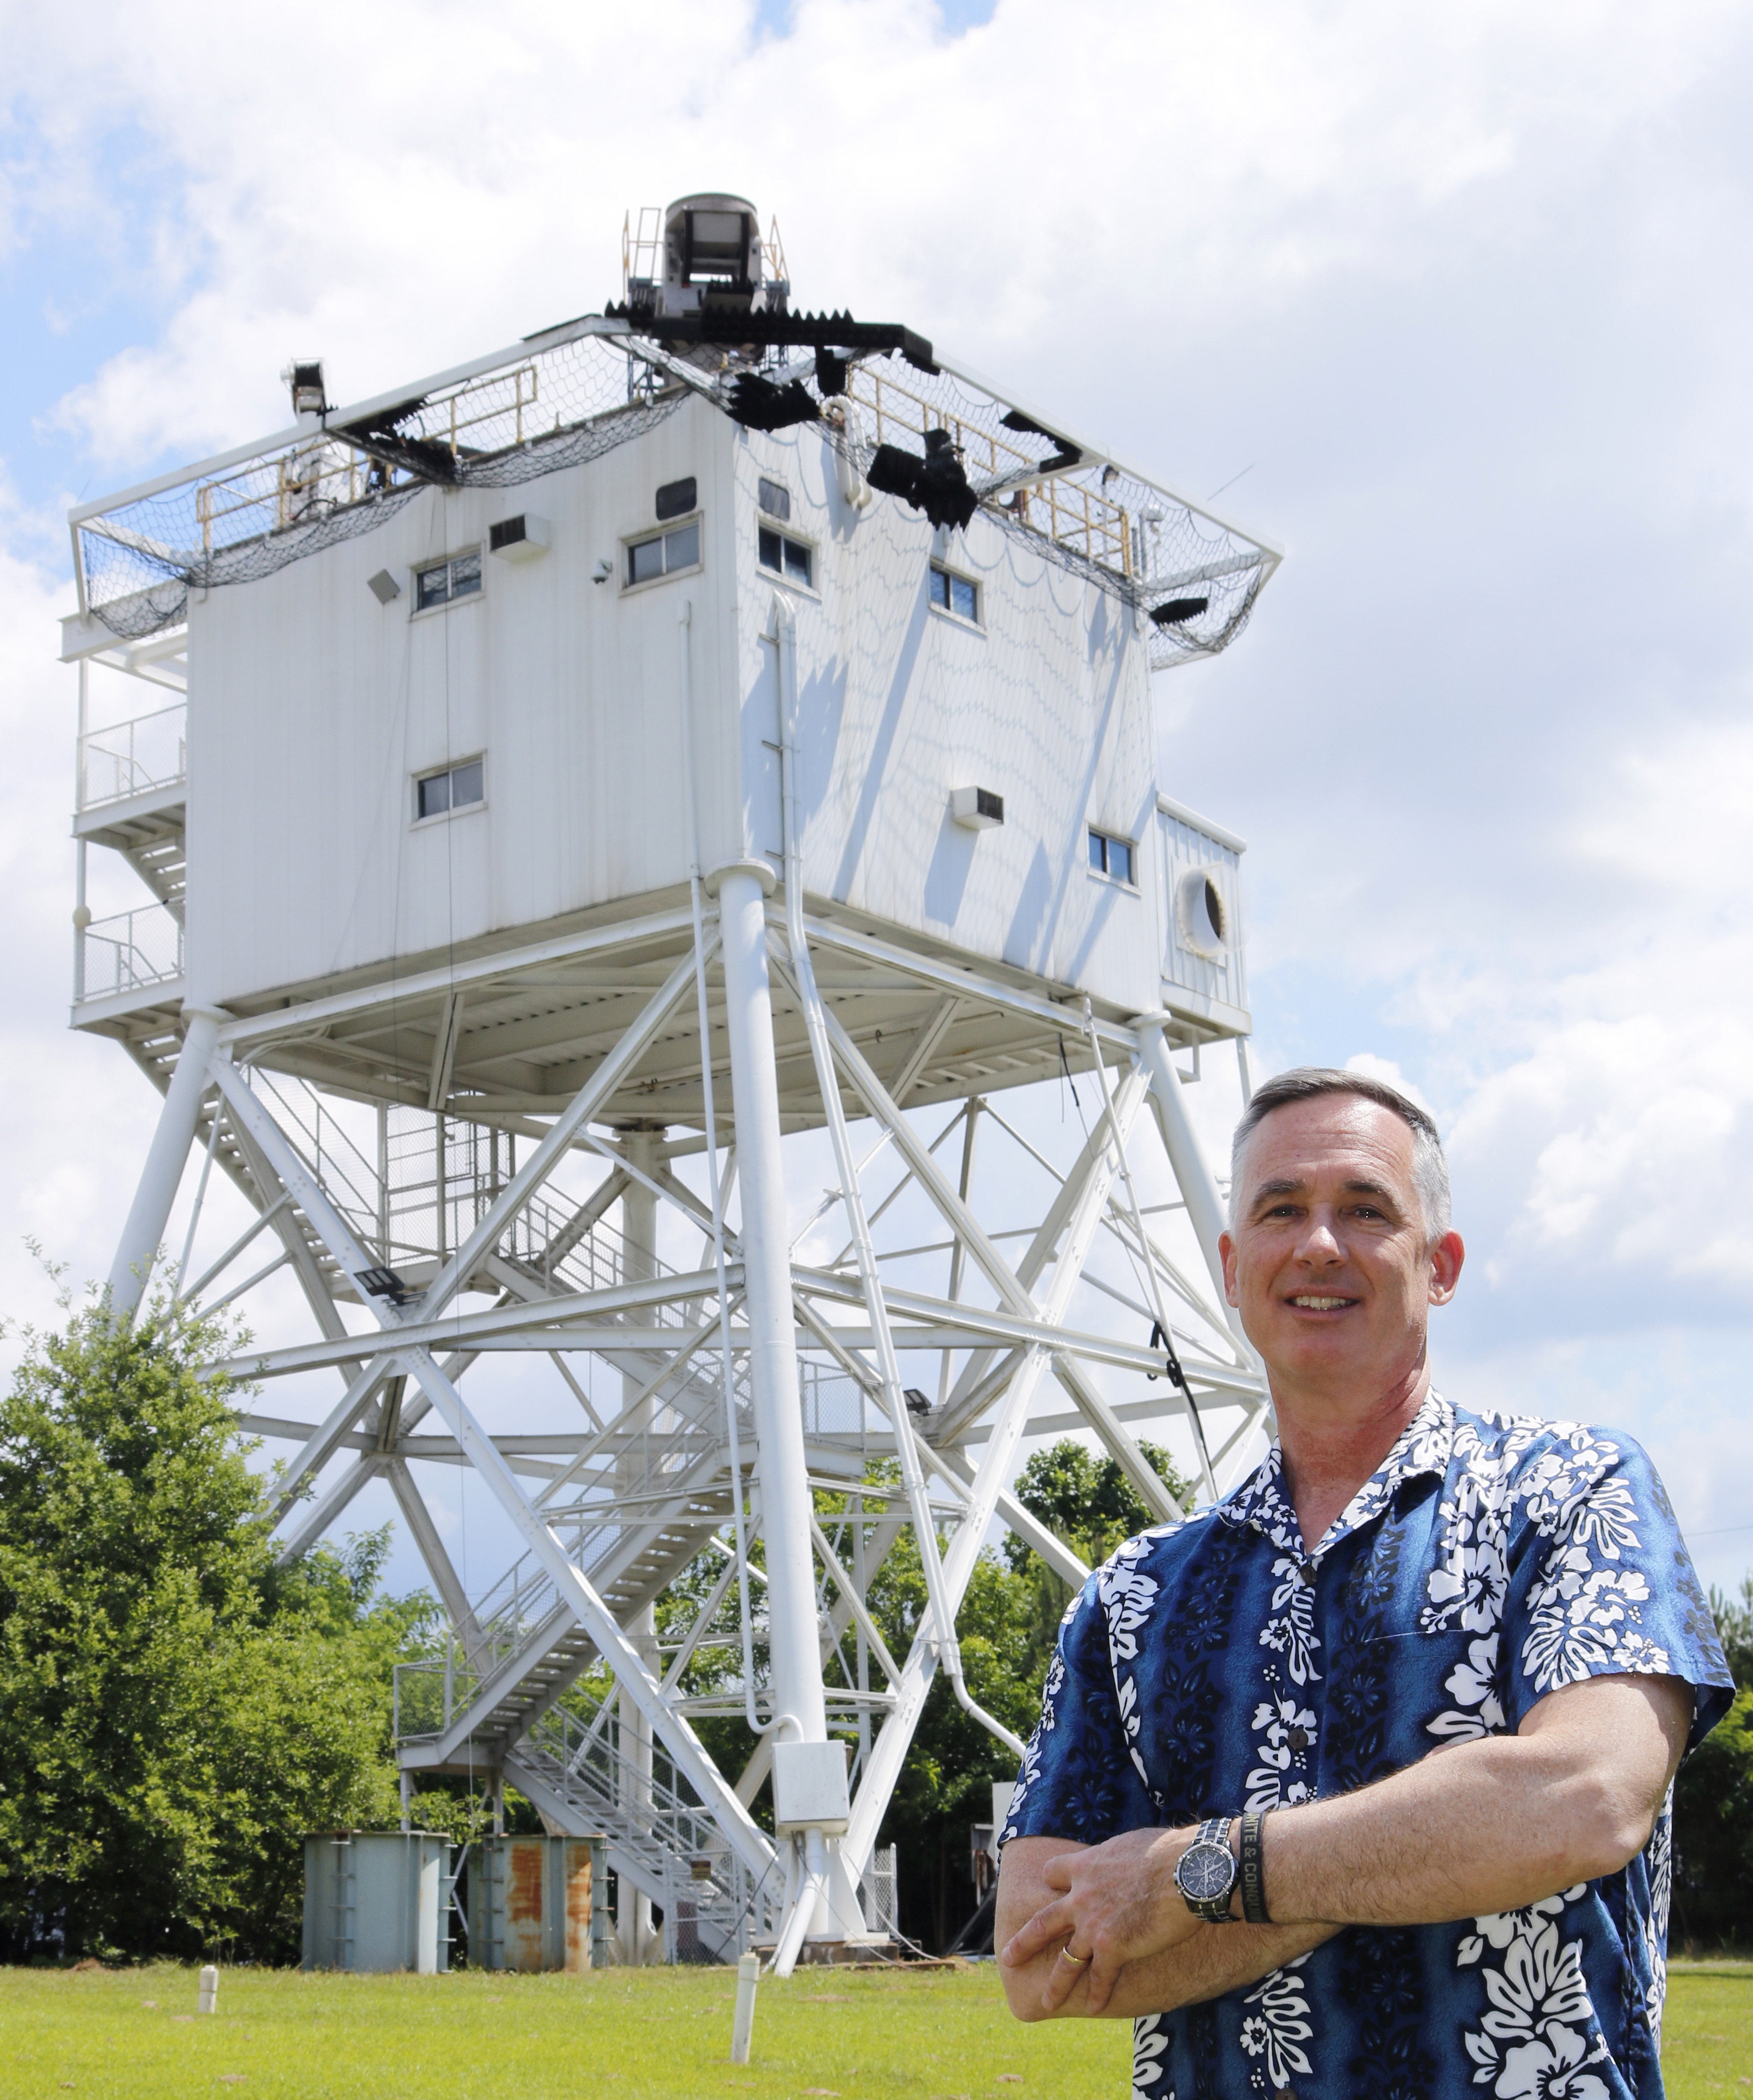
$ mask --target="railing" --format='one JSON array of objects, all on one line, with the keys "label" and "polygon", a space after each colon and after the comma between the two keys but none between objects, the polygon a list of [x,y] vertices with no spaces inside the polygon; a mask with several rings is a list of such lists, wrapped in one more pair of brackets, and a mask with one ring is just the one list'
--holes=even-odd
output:
[{"label": "railing", "polygon": [[1084,485],[1040,474],[1038,456],[928,401],[917,392],[871,365],[855,367],[850,384],[852,398],[873,414],[876,443],[885,442],[885,429],[923,438],[930,430],[948,430],[970,478],[1015,483],[1009,508],[1028,526],[1108,569],[1130,578],[1133,569],[1131,522],[1124,507]]},{"label": "railing", "polygon": [[77,808],[81,811],[182,782],[186,777],[186,704],[179,703],[128,721],[87,733],[79,741],[77,772]]},{"label": "railing", "polygon": [[142,990],[178,979],[183,974],[183,929],[165,905],[155,903],[91,924],[80,932],[76,998],[82,1003]]},{"label": "railing", "polygon": [[[343,436],[325,431],[271,462],[254,462],[233,474],[198,486],[194,502],[205,554],[221,545],[305,523],[403,484],[406,470],[362,448]],[[465,433],[510,416],[518,444],[535,430],[525,416],[537,403],[537,372],[532,364],[492,374],[460,388],[438,405],[448,412],[439,429],[423,428],[420,442],[447,445],[453,458],[469,448],[461,442]]]}]

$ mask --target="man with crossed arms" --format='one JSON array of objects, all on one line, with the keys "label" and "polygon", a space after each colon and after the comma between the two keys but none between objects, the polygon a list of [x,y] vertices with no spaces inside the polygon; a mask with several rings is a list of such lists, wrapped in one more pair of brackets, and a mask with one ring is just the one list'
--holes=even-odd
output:
[{"label": "man with crossed arms", "polygon": [[1162,2100],[1657,2100],[1671,1865],[1669,1789],[1680,1760],[1727,1710],[1733,1688],[1670,1505],[1646,1456],[1626,1436],[1570,1423],[1468,1414],[1433,1392],[1426,1352],[1428,1309],[1452,1298],[1464,1261],[1436,1126],[1393,1088],[1341,1071],[1299,1070],[1261,1088],[1235,1132],[1230,1229],[1221,1242],[1227,1296],[1267,1368],[1279,1438],[1256,1474],[1217,1508],[1128,1542],[1092,1577],[1066,1614],[1003,1836],[996,1931],[1006,1994],[1018,2018],[1133,2017],[1135,2093]]}]

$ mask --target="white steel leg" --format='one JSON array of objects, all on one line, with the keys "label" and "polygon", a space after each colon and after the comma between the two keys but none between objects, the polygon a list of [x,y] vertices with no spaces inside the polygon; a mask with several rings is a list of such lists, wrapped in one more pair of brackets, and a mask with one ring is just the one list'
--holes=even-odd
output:
[{"label": "white steel leg", "polygon": [[723,871],[719,880],[719,910],[735,1133],[742,1194],[742,1242],[752,1396],[758,1448],[768,1581],[771,1688],[775,1714],[791,1717],[799,1740],[827,1740],[809,1518],[812,1506],[801,1418],[763,887],[757,871],[740,863]]},{"label": "white steel leg", "polygon": [[219,1029],[230,1017],[217,1008],[185,1008],[187,1030],[152,1144],[122,1233],[109,1278],[110,1306],[116,1317],[130,1321],[139,1303],[169,1220],[196,1131]]},{"label": "white steel leg", "polygon": [[1164,1021],[1147,1017],[1138,1022],[1136,1031],[1140,1059],[1150,1076],[1151,1099],[1162,1138],[1214,1286],[1217,1303],[1232,1332],[1245,1343],[1239,1314],[1227,1304],[1218,1239],[1228,1224],[1221,1195],[1182,1098],[1181,1081],[1165,1039]]}]

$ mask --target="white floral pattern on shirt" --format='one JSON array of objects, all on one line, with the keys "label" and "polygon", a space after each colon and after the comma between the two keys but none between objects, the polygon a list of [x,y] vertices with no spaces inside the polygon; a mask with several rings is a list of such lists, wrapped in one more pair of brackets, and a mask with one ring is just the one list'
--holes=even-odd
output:
[{"label": "white floral pattern on shirt", "polygon": [[1488,1948],[1502,1955],[1501,1961],[1483,1961],[1482,1973],[1489,2006],[1479,2026],[1463,2035],[1476,2085],[1490,2085],[1497,2100],[1612,2100],[1610,2089],[1590,2067],[1610,2062],[1595,2019],[1582,1968],[1583,1940],[1563,1941],[1560,1929],[1565,1907],[1585,1895],[1583,1884],[1521,1911],[1478,1917],[1456,1952],[1457,1968],[1480,1964]]}]

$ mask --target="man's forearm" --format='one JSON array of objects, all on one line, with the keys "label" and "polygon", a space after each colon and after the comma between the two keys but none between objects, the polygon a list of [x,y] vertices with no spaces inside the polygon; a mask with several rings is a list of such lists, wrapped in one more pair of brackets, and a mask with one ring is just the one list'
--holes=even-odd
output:
[{"label": "man's forearm", "polygon": [[[1332,1937],[1342,1928],[1323,1923],[1259,1926],[1232,1923],[1207,1928],[1162,1953],[1130,1962],[1122,1970],[1100,2017],[1137,2017],[1204,2002],[1248,1986]],[[1086,2006],[1073,2003],[1064,2009],[1071,2014],[1084,2012]]]},{"label": "man's forearm", "polygon": [[[1545,1725],[1517,1736],[1477,1740],[1432,1757],[1370,1788],[1266,1817],[1263,1834],[1267,1900],[1274,1921],[1404,1926],[1518,1909],[1569,1886],[1615,1873],[1648,1840],[1651,1818],[1676,1764],[1690,1714],[1690,1696],[1669,1680],[1631,1677],[1597,1681],[1553,1697]],[[1623,1754],[1612,1762],[1579,1753],[1579,1734],[1617,1736]]]}]

